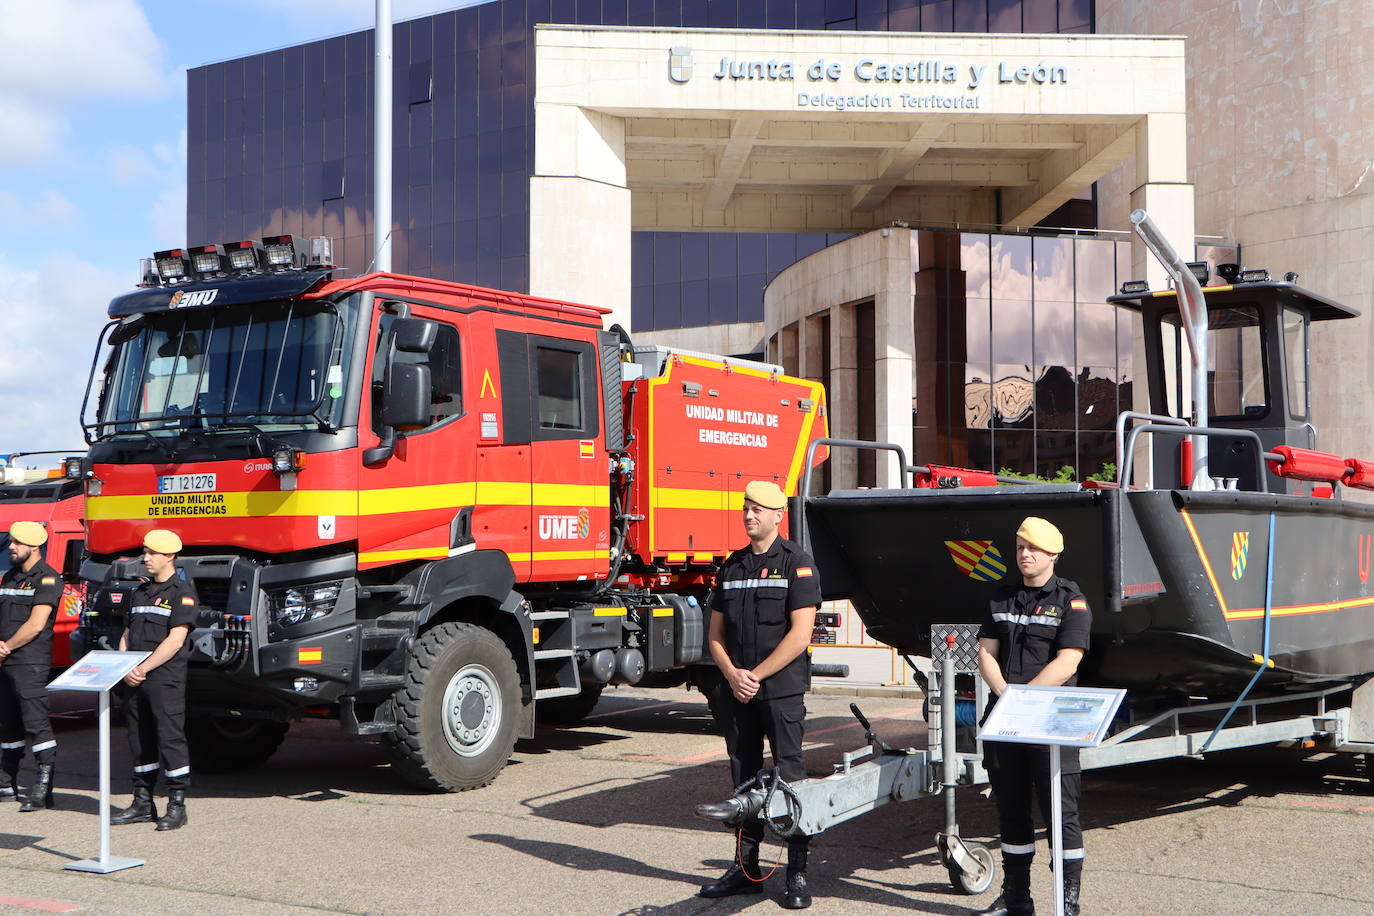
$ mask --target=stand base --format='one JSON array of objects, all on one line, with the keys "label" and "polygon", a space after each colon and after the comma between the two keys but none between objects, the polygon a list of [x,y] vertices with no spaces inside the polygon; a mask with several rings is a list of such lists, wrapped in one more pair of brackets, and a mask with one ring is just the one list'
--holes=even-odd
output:
[{"label": "stand base", "polygon": [[69,870],[101,874],[106,874],[125,869],[145,865],[145,860],[133,858],[112,856],[103,860],[96,858],[77,861],[69,863],[63,866],[64,870]]}]

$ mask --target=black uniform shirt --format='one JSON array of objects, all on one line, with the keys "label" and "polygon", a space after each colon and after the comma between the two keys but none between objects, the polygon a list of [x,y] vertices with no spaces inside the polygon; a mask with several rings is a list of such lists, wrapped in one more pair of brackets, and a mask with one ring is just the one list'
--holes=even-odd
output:
[{"label": "black uniform shirt", "polygon": [[34,605],[49,605],[51,609],[45,626],[30,642],[12,651],[5,664],[51,666],[53,629],[63,589],[61,578],[53,568],[41,559],[27,572],[17,567],[9,569],[0,579],[0,640],[9,640],[29,618]]},{"label": "black uniform shirt", "polygon": [[[821,601],[819,578],[814,562],[796,543],[777,537],[767,553],[756,555],[749,546],[736,551],[724,561],[711,608],[724,614],[724,640],[727,653],[737,667],[753,669],[775,650],[789,629],[791,611],[818,605]],[[772,699],[805,693],[809,686],[810,665],[808,653],[804,651],[791,663],[762,682],[757,698]]]},{"label": "black uniform shirt", "polygon": [[[1003,587],[992,600],[978,637],[999,640],[998,663],[1008,684],[1026,684],[1036,677],[1061,649],[1088,649],[1092,616],[1085,598],[1075,582],[1053,575],[1043,586],[1038,588],[1017,584]],[[1076,684],[1076,676],[1066,681],[1067,686]]]},{"label": "black uniform shirt", "polygon": [[[183,625],[193,625],[198,603],[194,588],[177,574],[163,582],[147,581],[138,586],[132,594],[126,631],[128,651],[153,651],[164,640],[173,628]],[[155,670],[154,675],[166,668],[165,678],[184,673],[191,649],[189,638],[171,659]]]}]

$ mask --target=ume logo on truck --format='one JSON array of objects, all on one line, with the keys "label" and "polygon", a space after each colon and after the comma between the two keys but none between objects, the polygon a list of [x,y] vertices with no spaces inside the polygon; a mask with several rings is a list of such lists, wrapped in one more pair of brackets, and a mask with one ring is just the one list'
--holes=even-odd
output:
[{"label": "ume logo on truck", "polygon": [[544,540],[584,538],[589,537],[590,521],[589,509],[583,508],[575,515],[540,515],[538,521],[539,537]]}]

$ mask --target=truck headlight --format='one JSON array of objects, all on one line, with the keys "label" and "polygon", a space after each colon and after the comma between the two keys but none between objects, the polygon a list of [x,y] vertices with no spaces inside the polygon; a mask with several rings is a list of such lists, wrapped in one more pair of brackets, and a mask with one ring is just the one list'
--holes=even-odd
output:
[{"label": "truck headlight", "polygon": [[272,623],[279,626],[292,626],[326,616],[334,610],[341,592],[342,581],[328,581],[269,591],[269,606]]}]

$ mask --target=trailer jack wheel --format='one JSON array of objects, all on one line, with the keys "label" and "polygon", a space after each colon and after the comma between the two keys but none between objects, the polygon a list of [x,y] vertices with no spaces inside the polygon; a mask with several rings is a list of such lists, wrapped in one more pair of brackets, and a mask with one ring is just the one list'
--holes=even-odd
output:
[{"label": "trailer jack wheel", "polygon": [[974,843],[966,843],[957,836],[943,834],[936,837],[942,861],[946,866],[952,886],[959,892],[970,895],[982,894],[993,885],[997,872],[994,856],[986,846]]}]

